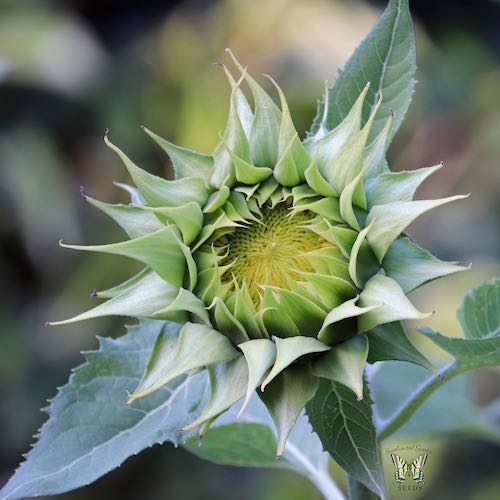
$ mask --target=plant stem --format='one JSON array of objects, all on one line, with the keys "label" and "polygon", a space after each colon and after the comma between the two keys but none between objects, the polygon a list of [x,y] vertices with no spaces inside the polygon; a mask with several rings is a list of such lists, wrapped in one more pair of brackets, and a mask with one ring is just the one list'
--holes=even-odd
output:
[{"label": "plant stem", "polygon": [[381,441],[400,429],[413,415],[417,410],[430,395],[440,387],[443,382],[443,378],[450,379],[464,371],[463,367],[459,365],[456,361],[453,361],[442,370],[441,377],[432,376],[424,382],[416,390],[394,413],[391,417],[384,422],[379,431],[378,438]]},{"label": "plant stem", "polygon": [[345,496],[326,469],[319,468],[311,463],[308,459],[295,445],[288,441],[286,447],[287,451],[297,459],[304,467],[307,472],[307,475],[309,479],[323,496],[327,500],[346,500]]}]

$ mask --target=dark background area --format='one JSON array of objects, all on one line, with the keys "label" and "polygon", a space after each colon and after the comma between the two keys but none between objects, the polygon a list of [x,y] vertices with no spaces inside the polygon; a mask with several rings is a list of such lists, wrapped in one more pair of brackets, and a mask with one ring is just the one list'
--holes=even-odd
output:
[{"label": "dark background area", "polygon": [[[229,94],[224,79],[211,62],[224,56],[224,47],[231,46],[254,74],[270,72],[285,89],[298,130],[306,131],[315,114],[315,104],[326,78],[331,79],[369,28],[386,3],[339,0],[213,1],[18,1],[0,0],[0,214],[0,484],[10,476],[45,417],[39,409],[67,379],[70,368],[83,362],[79,351],[96,347],[95,335],[123,335],[123,319],[104,319],[58,329],[42,327],[46,320],[67,317],[92,305],[88,293],[119,281],[134,271],[130,263],[99,255],[80,255],[56,246],[60,238],[73,243],[119,241],[121,233],[81,200],[79,186],[98,199],[120,202],[126,199],[111,181],[127,179],[121,167],[101,141],[105,127],[110,127],[113,140],[150,172],[168,175],[169,163],[138,129],[141,123],[183,145],[210,152],[224,123]],[[500,273],[499,213],[500,103],[500,2],[492,1],[410,0],[416,24],[420,80],[412,108],[389,154],[394,169],[409,169],[445,161],[446,167],[421,192],[422,197],[442,197],[461,192],[473,192],[466,205],[449,206],[413,225],[412,232],[421,243],[442,258],[474,263],[472,271],[416,296],[421,305],[438,310],[432,322],[448,335],[459,335],[454,315],[461,293],[488,276]],[[167,445],[149,449],[91,486],[60,496],[65,499],[107,498],[258,499],[309,499],[318,497],[306,480],[286,472],[229,468],[202,462],[183,450]],[[425,498],[498,499],[499,483],[490,483],[500,465],[499,446],[465,436],[443,442],[443,472]],[[488,387],[476,390],[479,400]]]}]

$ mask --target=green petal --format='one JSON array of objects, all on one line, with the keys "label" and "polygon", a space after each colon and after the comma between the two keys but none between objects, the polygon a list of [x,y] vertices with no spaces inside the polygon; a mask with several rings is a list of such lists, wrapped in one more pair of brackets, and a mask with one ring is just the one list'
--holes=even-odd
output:
[{"label": "green petal", "polygon": [[372,228],[367,238],[380,263],[391,244],[404,230],[408,226],[418,217],[424,213],[432,209],[450,202],[462,199],[468,196],[459,195],[446,198],[435,200],[401,201],[372,207],[365,222],[369,225],[372,220],[376,219]]},{"label": "green petal", "polygon": [[384,127],[372,143],[366,148],[362,166],[365,168],[365,178],[375,177],[387,171],[388,171],[386,159],[386,152],[389,145],[389,133],[392,127],[393,119],[393,114],[391,113]]},{"label": "green petal", "polygon": [[310,164],[310,158],[307,152],[303,146],[296,132],[295,135],[291,138],[282,155],[281,154],[273,172],[274,176],[281,185],[289,187],[297,186],[305,181],[305,171]]},{"label": "green petal", "polygon": [[246,390],[248,383],[248,371],[246,362],[244,357],[240,355],[235,359],[231,360],[219,365],[208,368],[211,385],[211,395],[209,400],[201,415],[194,421],[180,430],[186,431],[194,428],[208,421],[217,417],[228,409],[245,395]]},{"label": "green petal", "polygon": [[142,127],[145,132],[165,151],[171,160],[174,168],[176,179],[180,179],[194,177],[201,177],[207,180],[213,166],[213,160],[212,156],[176,145],[162,138],[145,127]]},{"label": "green petal", "polygon": [[214,308],[214,316],[217,327],[219,331],[231,340],[233,344],[238,344],[249,340],[248,335],[243,326],[234,315],[233,315],[224,302],[220,297],[215,297],[210,307],[210,308]]},{"label": "green petal", "polygon": [[406,319],[424,319],[433,313],[423,313],[417,310],[408,299],[396,281],[381,274],[377,274],[367,282],[364,289],[360,295],[360,302],[362,306],[367,307],[378,305],[375,309],[362,315],[358,321],[358,325],[361,331],[366,331],[371,329],[378,325]]},{"label": "green petal", "polygon": [[275,292],[278,299],[279,306],[277,312],[281,316],[286,315],[293,322],[301,336],[316,337],[326,315],[326,311],[304,296],[294,291],[276,288]]},{"label": "green petal", "polygon": [[331,309],[338,306],[347,299],[351,298],[356,295],[357,292],[355,287],[349,282],[344,279],[337,276],[328,275],[316,273],[309,273],[301,272],[300,275],[304,277],[311,285],[310,290],[318,295],[327,308]]},{"label": "green petal", "polygon": [[[335,128],[322,137],[308,138],[305,142],[311,151],[317,147],[320,170],[324,173],[324,168],[329,160],[334,156],[359,132],[361,125],[362,114],[365,97],[370,85],[371,84],[367,83],[344,120]],[[329,95],[327,91],[325,95]]]},{"label": "green petal", "polygon": [[167,319],[173,321],[178,314],[182,312],[189,312],[195,315],[203,321],[208,326],[212,326],[204,303],[191,292],[183,288],[181,288],[173,301],[167,306],[155,312],[153,316],[159,319]]},{"label": "green petal", "polygon": [[322,352],[329,350],[331,348],[313,337],[296,336],[283,339],[277,337],[273,337],[276,347],[276,360],[270,372],[262,383],[261,390],[264,391],[269,383],[286,368],[290,366],[297,359],[307,354]]},{"label": "green petal", "polygon": [[317,193],[323,196],[329,196],[338,197],[338,193],[334,189],[323,176],[320,171],[318,165],[318,156],[316,153],[310,164],[304,173],[305,178],[309,186]]},{"label": "green petal", "polygon": [[210,194],[204,207],[203,208],[203,213],[212,213],[216,211],[222,207],[228,198],[231,192],[230,188],[226,184],[229,180],[229,175],[223,181],[218,190]]},{"label": "green petal", "polygon": [[164,225],[152,214],[147,213],[139,208],[128,205],[118,204],[110,204],[85,196],[86,201],[105,213],[115,221],[127,234],[132,239],[152,233],[163,228]]},{"label": "green petal", "polygon": [[236,289],[235,296],[234,315],[242,325],[251,339],[258,339],[267,335],[261,328],[256,317],[256,310],[247,287],[245,283],[241,288],[236,282],[235,284]]},{"label": "green petal", "polygon": [[231,87],[234,92],[234,96],[235,108],[243,128],[247,137],[249,136],[253,120],[253,113],[249,104],[244,94],[241,90],[239,86],[232,76],[225,65],[220,63],[216,63],[223,69]]},{"label": "green petal", "polygon": [[271,98],[253,78],[247,74],[229,49],[226,49],[248,84],[253,95],[255,108],[253,124],[249,136],[252,161],[254,165],[273,168],[278,160],[279,137],[281,120],[281,112]]},{"label": "green petal", "polygon": [[440,260],[424,249],[419,246],[408,237],[402,237],[394,241],[389,248],[384,258],[383,267],[387,275],[397,281],[405,293],[408,293],[422,285],[438,278],[451,274],[469,269],[470,266],[462,267],[453,262],[445,262]]},{"label": "green petal", "polygon": [[441,168],[443,163],[435,166],[410,171],[390,172],[384,173],[366,182],[365,189],[369,206],[381,205],[399,201],[409,201],[413,199],[418,188],[427,178]]},{"label": "green petal", "polygon": [[262,382],[264,377],[276,360],[276,347],[275,343],[268,339],[254,339],[238,345],[238,348],[242,351],[248,366],[248,385],[244,402],[238,414],[238,419],[247,406],[254,391]]},{"label": "green petal", "polygon": [[322,174],[338,193],[341,193],[347,185],[350,182],[357,176],[362,168],[362,162],[368,137],[372,126],[375,115],[381,102],[381,98],[379,98],[366,124],[360,131],[355,133],[343,147],[335,154],[325,159],[323,163],[320,160],[319,167]]},{"label": "green petal", "polygon": [[336,276],[345,280],[349,280],[350,276],[348,267],[348,263],[343,255],[337,247],[327,247],[305,253],[304,255],[314,269],[317,274],[329,275]]},{"label": "green petal", "polygon": [[182,179],[175,181],[170,181],[151,174],[141,169],[132,162],[120,149],[110,142],[106,134],[104,139],[106,144],[121,158],[134,182],[149,205],[154,206],[178,206],[193,201],[200,205],[204,204],[208,196],[207,188],[204,180],[200,177],[193,177]]},{"label": "green petal", "polygon": [[380,267],[378,264],[377,260],[367,242],[366,237],[373,225],[373,220],[372,223],[365,228],[359,233],[353,246],[352,247],[349,262],[349,273],[352,280],[356,285],[357,287],[361,289],[365,282],[378,272]]},{"label": "green petal", "polygon": [[239,157],[246,161],[250,161],[250,149],[247,137],[244,130],[237,112],[235,98],[236,92],[243,79],[243,76],[237,83],[235,88],[231,91],[230,106],[226,127],[223,135],[221,141],[216,148],[213,154],[214,162],[213,172],[210,178],[210,185],[218,189],[223,183],[231,186],[235,180],[234,166],[230,155],[228,149],[232,151]]},{"label": "green petal", "polygon": [[299,415],[306,404],[312,398],[316,392],[318,383],[318,379],[313,376],[308,366],[293,366],[278,375],[269,386],[264,393],[259,393],[260,397],[268,409],[272,417],[276,427],[278,436],[277,443],[277,459],[283,454],[288,436],[294,425]]},{"label": "green petal", "polygon": [[112,298],[120,294],[129,288],[134,284],[138,282],[147,275],[154,274],[153,270],[147,267],[146,267],[138,273],[126,281],[108,289],[101,291],[96,291],[92,292],[92,297],[105,299]]},{"label": "green petal", "polygon": [[232,360],[240,356],[238,352],[224,335],[204,325],[190,323],[186,323],[179,333],[179,338],[168,337],[163,330],[157,339],[144,374],[137,388],[129,397],[128,403],[152,393],[170,381],[187,372],[218,363]]},{"label": "green petal", "polygon": [[[359,231],[360,227],[354,211],[353,205],[354,203],[353,196],[358,186],[360,186],[362,192],[362,186],[361,181],[363,174],[363,169],[345,188],[342,192],[339,201],[339,206],[342,219],[348,223],[353,228]],[[361,200],[361,205],[364,202],[366,209],[366,201],[363,196]]]},{"label": "green petal", "polygon": [[345,227],[337,226],[332,227],[332,232],[334,239],[335,243],[341,251],[344,256],[349,259],[351,254],[352,248],[355,243],[358,236],[358,232],[349,228]]},{"label": "green petal", "polygon": [[334,221],[343,222],[343,219],[340,213],[339,198],[330,197],[326,197],[312,202],[311,199],[303,200],[294,206],[294,211],[301,211],[308,210]]},{"label": "green petal", "polygon": [[[357,332],[356,324],[352,319],[367,313],[377,308],[382,307],[380,303],[370,305],[366,307],[357,306],[356,303],[359,299],[359,296],[356,297],[343,303],[331,311],[326,317],[322,327],[318,335],[318,339],[327,345],[335,345],[354,336]],[[327,328],[331,325],[335,325],[335,328]]]},{"label": "green petal", "polygon": [[250,185],[258,184],[271,176],[273,172],[272,169],[265,167],[257,167],[235,155],[229,148],[228,151],[232,159],[235,171],[236,179],[239,182]]},{"label": "green petal", "polygon": [[[163,308],[174,300],[179,290],[174,286],[166,282],[155,273],[148,270],[147,272],[142,273],[121,285],[107,292],[115,295],[109,300],[88,311],[66,320],[48,323],[51,325],[61,325],[96,318],[106,316],[127,316],[153,318],[158,310]],[[176,321],[181,322],[187,319],[185,313],[181,313],[176,316]]]},{"label": "green petal", "polygon": [[344,385],[353,391],[360,401],[363,397],[363,374],[368,355],[368,341],[365,335],[359,334],[344,342],[335,346],[312,365],[312,372],[315,376],[336,381]]},{"label": "green petal", "polygon": [[182,286],[185,273],[186,261],[179,238],[175,233],[176,229],[173,227],[164,227],[163,229],[139,238],[118,243],[105,245],[90,246],[68,245],[61,243],[62,247],[80,250],[99,252],[125,256],[140,261],[154,269],[164,280],[178,287]]},{"label": "green petal", "polygon": [[378,326],[366,333],[369,344],[369,349],[368,362],[373,363],[380,361],[395,360],[408,362],[419,365],[437,374],[437,370],[430,362],[411,342],[407,336],[403,324],[399,321]]},{"label": "green petal", "polygon": [[166,223],[174,223],[180,230],[182,234],[184,243],[187,245],[191,244],[200,232],[203,224],[203,214],[200,205],[194,202],[190,202],[183,205],[174,207],[156,207],[140,206],[138,208],[144,211],[149,211],[155,214],[158,218]]}]

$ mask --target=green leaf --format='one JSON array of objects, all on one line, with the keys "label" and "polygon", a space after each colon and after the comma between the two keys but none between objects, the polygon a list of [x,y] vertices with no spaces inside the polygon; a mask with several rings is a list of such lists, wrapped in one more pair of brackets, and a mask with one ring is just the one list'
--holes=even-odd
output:
[{"label": "green leaf", "polygon": [[383,497],[384,493],[383,477],[372,411],[372,403],[368,386],[364,386],[364,397],[363,401],[357,401],[356,396],[353,392],[341,384],[330,380],[321,379],[315,396],[307,406],[307,413],[314,430],[318,433],[324,448],[338,463],[345,470],[356,479],[376,493]]},{"label": "green leaf", "polygon": [[175,334],[179,326],[161,321],[145,321],[136,326],[129,327],[129,334],[116,340],[101,338],[99,350],[86,353],[87,362],[76,369],[68,382],[51,402],[48,409],[49,419],[42,427],[38,436],[38,440],[14,475],[0,492],[0,498],[4,500],[61,493],[90,483],[118,466],[129,457],[154,444],[166,441],[178,442],[180,436],[177,430],[197,416],[208,385],[208,380],[204,372],[189,378],[179,379],[146,398],[135,408],[124,405],[127,390],[131,390],[137,383],[156,338],[163,327],[171,334]]},{"label": "green leaf", "polygon": [[469,291],[464,297],[460,306],[457,312],[457,316],[461,324],[466,339],[476,339],[487,338],[500,335],[500,278],[496,277],[489,281],[483,283]]},{"label": "green leaf", "polygon": [[276,437],[273,428],[273,423],[267,410],[256,394],[251,400],[245,412],[240,419],[235,421],[237,408],[231,409],[215,421],[205,435],[201,443],[194,437],[187,440],[183,446],[199,457],[213,461],[220,464],[245,466],[259,466],[277,468],[286,468],[301,474],[308,478],[322,493],[325,498],[332,499],[343,499],[342,494],[328,473],[328,456],[324,452],[318,436],[313,432],[306,416],[302,413],[299,417],[289,437],[283,454],[280,459],[276,461]]},{"label": "green leaf", "polygon": [[[483,412],[473,401],[472,381],[467,374],[463,374],[450,381],[439,382],[436,391],[427,398],[424,403],[406,423],[398,430],[398,434],[417,436],[442,435],[461,433],[489,438],[497,442],[500,440],[500,431],[495,423],[488,420]],[[420,368],[402,362],[382,363],[371,379],[370,385],[376,406],[378,419],[383,420],[391,416],[408,396],[409,388],[418,387],[428,379],[428,374]]]},{"label": "green leaf", "polygon": [[346,117],[361,89],[367,82],[371,82],[370,91],[365,99],[367,103],[363,115],[365,123],[375,103],[377,93],[382,91],[383,101],[372,129],[372,137],[376,136],[383,128],[393,109],[394,115],[394,125],[391,132],[391,138],[399,127],[410,104],[415,82],[414,75],[416,69],[415,56],[415,38],[407,0],[391,0],[383,15],[351,57],[337,77],[333,85],[329,90],[328,108],[325,113],[325,101],[319,102],[317,115],[310,130],[313,135],[322,126],[328,130],[332,130]]},{"label": "green leaf", "polygon": [[348,475],[348,482],[349,500],[379,500],[380,497],[355,479],[352,475]]},{"label": "green leaf", "polygon": [[500,336],[487,338],[471,339],[448,337],[432,330],[431,328],[426,327],[418,330],[437,345],[456,358],[454,370],[460,372],[487,366],[492,366],[500,364]]},{"label": "green leaf", "polygon": [[480,326],[476,332],[480,337],[469,337],[465,338],[447,337],[429,328],[421,328],[420,332],[441,348],[455,358],[441,372],[441,378],[433,377],[426,380],[384,424],[380,430],[380,439],[383,439],[395,432],[409,420],[426,400],[432,394],[443,385],[442,380],[447,381],[458,375],[473,369],[490,366],[496,366],[500,364],[500,336],[488,337],[489,331],[498,331],[498,315],[499,299],[497,293],[484,293],[493,283],[494,289],[499,286],[493,281],[483,283],[472,292],[470,296],[480,297],[473,307],[460,308],[465,322],[468,312],[485,311],[495,312],[491,316],[490,323],[482,322],[485,337],[480,336],[483,332]]}]

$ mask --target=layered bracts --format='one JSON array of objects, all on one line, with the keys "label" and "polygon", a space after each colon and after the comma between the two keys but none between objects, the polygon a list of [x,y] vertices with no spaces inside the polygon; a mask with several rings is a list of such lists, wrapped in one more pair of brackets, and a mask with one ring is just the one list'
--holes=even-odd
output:
[{"label": "layered bracts", "polygon": [[[146,266],[138,275],[111,289],[95,294],[107,302],[60,324],[108,315],[118,315],[168,320],[184,324],[178,336],[159,335],[142,380],[129,397],[129,405],[180,376],[208,369],[213,390],[204,411],[186,429],[207,425],[241,399],[240,415],[256,390],[276,423],[279,455],[283,452],[288,434],[306,403],[315,395],[319,377],[340,382],[363,398],[363,373],[366,362],[388,359],[409,361],[433,369],[427,360],[407,339],[401,320],[426,318],[405,295],[428,281],[464,269],[454,263],[441,262],[404,233],[408,225],[425,211],[464,197],[412,201],[419,185],[442,165],[412,171],[392,172],[386,166],[385,155],[393,117],[375,137],[371,129],[383,96],[378,99],[368,118],[363,120],[365,97],[371,91],[369,82],[357,82],[362,90],[348,115],[334,130],[328,131],[325,120],[303,142],[295,129],[283,92],[271,78],[281,101],[279,107],[233,57],[240,76],[236,82],[223,65],[232,90],[227,125],[219,144],[210,156],[172,144],[145,128],[145,132],[171,157],[176,180],[166,180],[143,171],[105,137],[106,144],[122,159],[137,189],[126,187],[132,193],[131,205],[112,205],[86,197],[89,202],[113,218],[125,231],[131,240],[99,246],[63,246],[125,256],[140,261]],[[253,110],[240,87],[245,81],[253,97]]]}]

